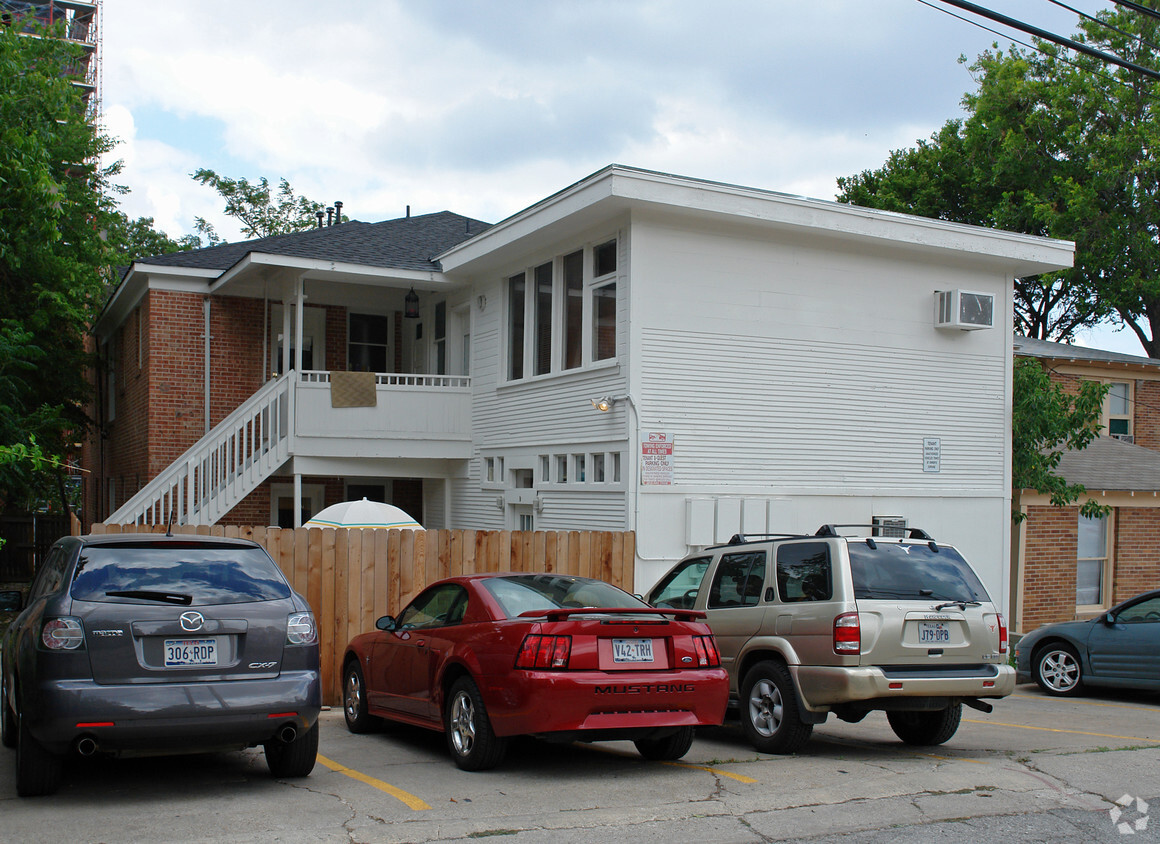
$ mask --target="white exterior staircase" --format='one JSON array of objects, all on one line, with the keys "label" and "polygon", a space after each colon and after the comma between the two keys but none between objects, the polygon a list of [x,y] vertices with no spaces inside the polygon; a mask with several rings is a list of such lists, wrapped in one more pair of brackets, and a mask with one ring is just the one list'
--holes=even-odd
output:
[{"label": "white exterior staircase", "polygon": [[166,524],[172,519],[174,524],[214,524],[279,468],[291,456],[295,371],[291,371],[267,383],[105,520],[105,524],[140,525]]}]

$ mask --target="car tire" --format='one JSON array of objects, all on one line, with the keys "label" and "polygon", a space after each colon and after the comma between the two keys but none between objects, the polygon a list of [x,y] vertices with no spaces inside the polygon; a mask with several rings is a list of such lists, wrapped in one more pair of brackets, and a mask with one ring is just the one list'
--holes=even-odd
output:
[{"label": "car tire", "polygon": [[444,724],[448,748],[457,766],[463,770],[474,771],[490,769],[499,764],[506,752],[508,739],[495,736],[482,698],[476,685],[470,677],[463,676],[453,682],[446,699],[444,709]]},{"label": "car tire", "polygon": [[368,713],[365,678],[357,660],[351,660],[344,671],[343,694],[343,707],[345,722],[350,733],[362,734],[374,730],[380,720]]},{"label": "car tire", "polygon": [[308,776],[315,765],[319,741],[319,725],[317,721],[311,728],[288,743],[272,740],[263,744],[267,765],[272,776],[278,779],[299,778]]},{"label": "car tire", "polygon": [[803,721],[800,714],[797,693],[787,667],[780,662],[764,661],[756,664],[745,675],[740,691],[740,711],[742,731],[758,751],[767,753],[790,754],[797,752],[810,738],[814,726]]},{"label": "car tire", "polygon": [[62,757],[46,750],[31,734],[23,718],[18,716],[16,759],[16,789],[19,796],[24,797],[49,795],[57,791],[62,781],[64,762]]},{"label": "car tire", "polygon": [[1045,693],[1055,696],[1068,696],[1080,694],[1083,684],[1082,669],[1076,651],[1069,645],[1061,643],[1053,643],[1038,649],[1033,656],[1033,673],[1035,681]]},{"label": "car tire", "polygon": [[892,729],[898,738],[907,744],[921,746],[931,746],[943,744],[953,736],[960,725],[963,704],[957,703],[943,710],[927,711],[887,711],[887,719]]},{"label": "car tire", "polygon": [[0,745],[9,748],[17,748],[17,731],[15,715],[8,703],[7,685],[2,676],[0,676]]},{"label": "car tire", "polygon": [[688,726],[679,729],[676,733],[661,739],[641,739],[633,742],[641,756],[649,760],[662,761],[672,761],[682,758],[691,748],[694,738],[694,727]]}]

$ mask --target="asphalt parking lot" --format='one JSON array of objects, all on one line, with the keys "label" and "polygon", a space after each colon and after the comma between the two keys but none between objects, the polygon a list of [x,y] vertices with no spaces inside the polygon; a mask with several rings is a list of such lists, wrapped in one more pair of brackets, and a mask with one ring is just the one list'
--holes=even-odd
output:
[{"label": "asphalt parking lot", "polygon": [[[1160,841],[1160,696],[1118,693],[1064,700],[1046,697],[1033,686],[1021,686],[989,715],[967,709],[957,736],[940,748],[918,749],[899,743],[879,712],[854,725],[832,720],[817,729],[803,752],[790,758],[755,753],[734,725],[702,730],[687,757],[678,763],[647,762],[627,743],[558,746],[530,740],[517,742],[499,770],[465,773],[452,764],[440,735],[396,726],[364,737],[348,734],[338,709],[323,714],[319,762],[310,778],[272,781],[259,750],[214,755],[117,760],[79,760],[71,766],[65,786],[52,798],[20,799],[14,794],[12,750],[0,750],[0,841],[41,841],[48,837],[79,842],[224,841],[430,842],[498,838],[508,842],[575,841],[733,842],[834,839],[853,834],[858,840],[898,842],[939,840]],[[1155,800],[1155,828],[1147,806]]]}]

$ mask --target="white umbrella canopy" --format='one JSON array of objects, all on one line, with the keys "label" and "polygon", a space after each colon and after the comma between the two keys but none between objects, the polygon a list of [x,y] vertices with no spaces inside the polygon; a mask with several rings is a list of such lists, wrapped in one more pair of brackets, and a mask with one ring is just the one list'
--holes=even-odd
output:
[{"label": "white umbrella canopy", "polygon": [[423,530],[423,526],[401,509],[392,505],[363,498],[357,501],[348,501],[332,505],[321,510],[302,526],[304,527],[333,528],[377,528]]}]

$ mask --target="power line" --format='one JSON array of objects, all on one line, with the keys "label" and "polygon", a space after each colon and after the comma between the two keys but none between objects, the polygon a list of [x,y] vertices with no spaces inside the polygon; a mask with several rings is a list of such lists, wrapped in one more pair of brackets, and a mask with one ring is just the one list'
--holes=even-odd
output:
[{"label": "power line", "polygon": [[[1092,48],[1085,44],[1055,34],[1051,32],[990,10],[966,0],[941,0],[939,1],[965,10],[1045,40],[1098,59],[1104,62],[1114,64],[1160,81],[1160,72],[1127,61],[1113,54]],[[1125,3],[1129,0],[1114,0],[1116,2]],[[1160,15],[1152,10],[1148,10],[1153,14]]]},{"label": "power line", "polygon": [[1135,2],[1131,2],[1131,0],[1110,0],[1115,4],[1154,18],[1160,19],[1160,12],[1154,9],[1147,7]]},{"label": "power line", "polygon": [[1059,0],[1050,0],[1048,1],[1102,27],[1129,38],[1153,50],[1160,51],[1160,48],[1146,41],[1140,36],[1134,34],[1115,26],[1108,22],[1073,7]]}]

